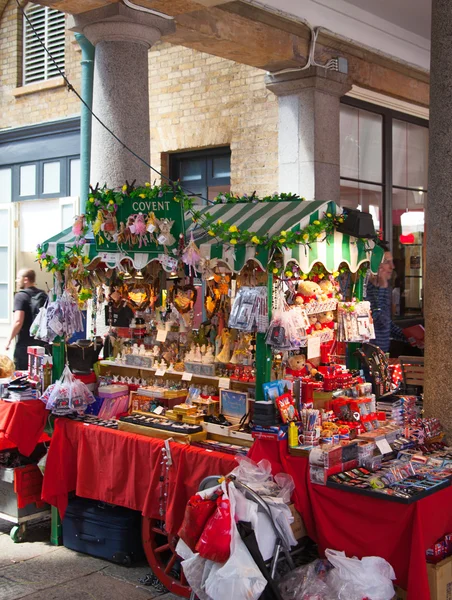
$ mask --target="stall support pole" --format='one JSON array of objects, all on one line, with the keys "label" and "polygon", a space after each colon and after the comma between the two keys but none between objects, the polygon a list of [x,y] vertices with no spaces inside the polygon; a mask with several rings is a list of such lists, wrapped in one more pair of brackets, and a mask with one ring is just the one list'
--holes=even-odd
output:
[{"label": "stall support pole", "polygon": [[[359,358],[356,354],[357,349],[360,347],[361,343],[354,343],[352,342],[347,344],[346,364],[347,368],[351,370],[355,370],[360,369],[360,362]],[[358,277],[354,285],[354,291],[353,296],[359,301],[363,301],[364,285],[364,278],[362,275],[358,275]]]},{"label": "stall support pole", "polygon": [[[65,358],[65,346],[64,339],[57,337],[52,344],[52,357],[53,361],[52,378],[54,382],[60,378],[64,370]],[[50,541],[51,545],[59,546],[62,542],[62,526],[57,507],[51,506],[51,534]],[[50,427],[53,429],[53,422]],[[53,419],[52,415],[49,419]]]},{"label": "stall support pole", "polygon": [[90,109],[92,108],[93,96],[94,60],[95,48],[82,33],[75,33],[76,40],[80,46],[82,51],[81,70],[81,94],[86,105],[82,103],[80,107],[81,114],[80,133],[80,213],[84,214],[86,210],[86,205],[89,191],[90,175],[91,147],[92,126]]},{"label": "stall support pole", "polygon": [[[264,401],[263,384],[270,381],[271,377],[272,357],[271,349],[265,342],[265,333],[256,333],[256,393],[255,397],[256,401]],[[271,319],[273,300],[273,276],[269,272],[268,277],[267,285],[268,299],[268,310],[269,320]]]}]

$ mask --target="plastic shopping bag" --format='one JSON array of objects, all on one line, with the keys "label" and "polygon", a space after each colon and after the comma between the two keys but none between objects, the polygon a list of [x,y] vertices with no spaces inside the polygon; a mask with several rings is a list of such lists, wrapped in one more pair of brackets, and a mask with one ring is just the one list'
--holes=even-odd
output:
[{"label": "plastic shopping bag", "polygon": [[74,378],[74,377],[67,364],[60,378],[56,383],[49,386],[41,397],[41,399],[46,405],[46,409],[57,415],[61,415],[70,414],[74,412],[82,413],[90,403],[95,402],[95,398],[84,383]]},{"label": "plastic shopping bag", "polygon": [[187,504],[182,525],[178,533],[179,537],[183,540],[192,551],[194,551],[208,521],[213,515],[217,507],[217,497],[216,493],[211,499],[207,498],[203,499],[199,494],[196,494],[189,499]]},{"label": "plastic shopping bag", "polygon": [[230,555],[231,537],[231,515],[230,502],[228,498],[223,496],[217,498],[215,511],[208,521],[195,547],[195,549],[202,557],[215,562],[223,563],[228,560]]},{"label": "plastic shopping bag", "polygon": [[[229,494],[231,519],[231,541],[230,556],[225,564],[213,566],[205,582],[205,591],[213,600],[257,600],[265,589],[267,582],[255,562],[241,538],[235,524],[235,494]],[[222,487],[224,497],[228,496],[226,487],[224,483]],[[235,489],[234,484],[230,482],[228,490]]]},{"label": "plastic shopping bag", "polygon": [[330,600],[339,600],[336,595],[327,584],[325,580],[328,572],[332,568],[327,561],[318,559],[313,562],[293,570],[280,581],[279,587],[283,600],[309,600],[313,599]]},{"label": "plastic shopping bag", "polygon": [[[336,598],[347,598],[347,600],[360,600],[367,597],[373,600],[391,600],[394,595],[394,589],[392,581],[396,579],[394,571],[391,565],[384,559],[380,557],[365,557],[360,560],[356,558],[347,558],[344,552],[327,549],[325,555],[331,564],[335,567],[328,576],[328,584],[332,590],[336,592]],[[348,584],[347,589],[347,596],[344,595],[344,585]],[[350,590],[353,590],[354,595],[350,595]]]}]

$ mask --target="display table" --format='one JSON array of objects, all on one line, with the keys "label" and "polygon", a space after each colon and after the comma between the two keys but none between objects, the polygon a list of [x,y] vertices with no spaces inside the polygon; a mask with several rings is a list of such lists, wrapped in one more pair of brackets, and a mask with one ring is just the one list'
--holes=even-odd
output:
[{"label": "display table", "polygon": [[279,442],[256,440],[248,456],[257,462],[264,458],[272,463],[273,474],[283,471],[292,475],[296,484],[294,502],[303,519],[309,536],[317,543],[322,552],[328,548],[345,551],[348,556],[379,556],[385,558],[394,568],[399,586],[408,591],[408,599],[419,600],[429,600],[430,596],[426,566],[425,551],[441,536],[452,531],[452,486],[410,505],[403,505],[381,499],[367,497],[310,483],[308,459],[288,455],[286,441]]},{"label": "display table", "polygon": [[17,447],[21,454],[28,456],[32,453],[38,443],[44,441],[49,441],[50,439],[47,435],[43,433],[47,420],[48,414],[44,404],[39,400],[30,400],[18,402],[8,402],[0,399],[0,450]]},{"label": "display table", "polygon": [[[51,446],[48,454],[43,485],[42,499],[58,508],[62,518],[68,502],[68,493],[74,491],[78,496],[107,502],[140,511],[146,517],[159,519],[160,479],[163,441],[149,437],[68,420],[61,418],[56,420]],[[234,456],[170,442],[173,465],[169,470],[168,496],[165,521],[167,533],[176,534],[180,527],[188,500],[198,489],[200,483],[204,477],[217,474],[227,474],[237,466]]]}]

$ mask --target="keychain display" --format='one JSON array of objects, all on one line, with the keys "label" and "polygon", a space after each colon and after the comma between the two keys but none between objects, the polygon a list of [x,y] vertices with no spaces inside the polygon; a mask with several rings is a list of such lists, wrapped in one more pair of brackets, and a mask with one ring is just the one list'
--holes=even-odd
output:
[{"label": "keychain display", "polygon": [[58,336],[66,338],[70,338],[73,334],[84,330],[83,317],[78,305],[68,293],[64,292],[61,296],[40,310],[30,328],[30,334],[41,341],[52,342]]},{"label": "keychain display", "polygon": [[281,350],[288,350],[297,349],[305,345],[308,330],[310,323],[305,310],[298,306],[289,307],[281,289],[276,295],[275,308],[271,322],[267,331],[266,340],[267,344]]},{"label": "keychain display", "polygon": [[249,332],[254,331],[265,333],[268,327],[268,304],[267,297],[268,295],[267,288],[262,285],[257,287],[241,287],[236,294],[231,310],[229,321],[229,327]]},{"label": "keychain display", "polygon": [[338,341],[349,342],[367,342],[375,337],[375,331],[371,313],[370,302],[364,301],[360,302],[341,302],[338,306]]}]

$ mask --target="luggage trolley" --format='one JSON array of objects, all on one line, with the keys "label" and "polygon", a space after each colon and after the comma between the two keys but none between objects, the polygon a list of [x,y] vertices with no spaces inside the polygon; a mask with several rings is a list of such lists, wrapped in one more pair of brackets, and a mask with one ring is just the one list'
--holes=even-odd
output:
[{"label": "luggage trolley", "polygon": [[[278,563],[282,558],[281,551],[291,571],[295,568],[291,552],[291,547],[287,545],[278,530],[273,519],[270,508],[267,503],[260,495],[234,476],[228,475],[224,479],[234,482],[235,486],[249,499],[257,503],[259,507],[267,516],[276,536],[275,545],[271,559],[266,561],[266,565],[269,569],[269,574],[272,580],[274,580]],[[223,478],[223,476],[209,476],[202,480],[200,485],[198,491],[203,491],[216,486]],[[196,600],[196,594],[192,591],[190,596],[190,600]]]},{"label": "luggage trolley", "polygon": [[0,518],[14,524],[10,532],[11,539],[16,543],[25,541],[26,529],[27,524],[33,521],[39,521],[50,517],[50,507],[41,501],[42,474],[36,465],[26,465],[12,468],[0,467]]}]

